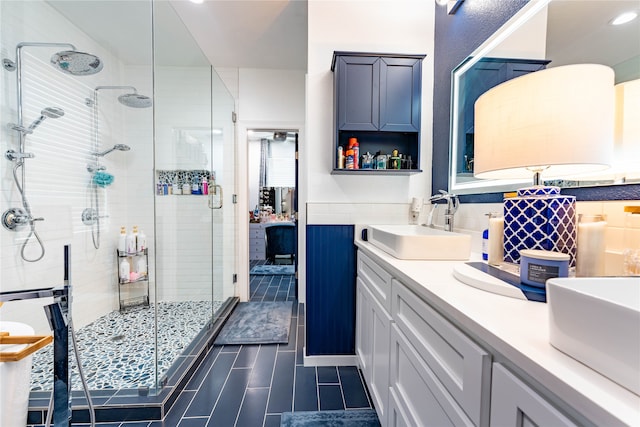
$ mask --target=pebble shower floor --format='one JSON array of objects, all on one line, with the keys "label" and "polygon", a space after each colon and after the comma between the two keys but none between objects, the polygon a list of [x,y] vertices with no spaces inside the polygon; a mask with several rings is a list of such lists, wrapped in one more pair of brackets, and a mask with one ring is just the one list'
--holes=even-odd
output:
[{"label": "pebble shower floor", "polygon": [[[147,307],[132,309],[122,313],[115,311],[99,318],[90,324],[76,331],[81,362],[88,385],[91,390],[124,389],[155,386],[155,329],[154,303]],[[158,379],[162,377],[169,369],[174,361],[191,342],[212,317],[223,303],[216,301],[188,301],[184,302],[158,302]],[[51,390],[53,381],[53,347],[50,345],[34,354],[31,381],[31,391]],[[83,389],[77,369],[73,350],[69,348],[72,389],[77,390]]]}]

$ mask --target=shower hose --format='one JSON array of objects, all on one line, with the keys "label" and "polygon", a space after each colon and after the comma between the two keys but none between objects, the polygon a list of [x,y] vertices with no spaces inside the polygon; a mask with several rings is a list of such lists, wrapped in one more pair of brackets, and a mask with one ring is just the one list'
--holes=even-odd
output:
[{"label": "shower hose", "polygon": [[[28,216],[29,220],[30,232],[23,244],[21,250],[21,256],[24,261],[29,262],[36,262],[43,258],[45,254],[45,249],[43,243],[35,229],[35,220],[32,216],[31,209],[23,189],[25,176],[24,171],[24,160],[19,160],[15,165],[13,169],[13,175],[16,186],[21,196],[23,206]],[[41,253],[39,257],[32,259],[27,258],[25,254],[25,249],[32,236],[35,237],[41,249]],[[17,169],[21,167],[22,176],[22,180],[18,180]]]}]

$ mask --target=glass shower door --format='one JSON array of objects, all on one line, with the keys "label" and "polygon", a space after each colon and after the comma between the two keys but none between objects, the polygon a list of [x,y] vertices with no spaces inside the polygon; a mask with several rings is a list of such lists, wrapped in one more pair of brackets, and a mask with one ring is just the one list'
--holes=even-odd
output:
[{"label": "glass shower door", "polygon": [[[175,371],[195,359],[194,348],[206,338],[217,315],[234,294],[235,250],[236,232],[234,206],[231,200],[234,190],[235,175],[234,171],[233,100],[221,80],[186,29],[179,28],[170,33],[154,31],[154,86],[155,116],[154,134],[156,251],[155,261],[156,273],[157,350],[158,384],[162,386]],[[154,26],[179,19],[169,2],[154,2]],[[179,49],[175,48],[176,39],[183,42]],[[193,41],[191,45],[184,46],[184,40]]]}]

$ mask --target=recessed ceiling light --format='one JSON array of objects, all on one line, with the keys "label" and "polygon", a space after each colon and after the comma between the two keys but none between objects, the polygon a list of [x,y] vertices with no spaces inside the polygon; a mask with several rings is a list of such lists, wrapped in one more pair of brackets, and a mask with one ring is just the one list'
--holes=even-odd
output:
[{"label": "recessed ceiling light", "polygon": [[205,1],[203,0],[189,0],[193,3],[197,4],[201,4]]},{"label": "recessed ceiling light", "polygon": [[631,12],[625,12],[621,14],[616,17],[611,21],[610,22],[611,25],[621,25],[629,22],[637,18],[638,17],[638,13],[634,11],[629,11]]}]

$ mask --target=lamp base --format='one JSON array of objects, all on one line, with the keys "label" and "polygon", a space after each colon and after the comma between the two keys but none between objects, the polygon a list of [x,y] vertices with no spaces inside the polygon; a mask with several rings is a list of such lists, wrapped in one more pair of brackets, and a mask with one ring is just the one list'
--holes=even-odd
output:
[{"label": "lamp base", "polygon": [[564,253],[570,256],[569,266],[575,266],[576,244],[576,212],[575,197],[560,195],[560,187],[534,186],[517,190],[517,197],[505,199],[503,203],[504,207],[504,261],[515,263],[520,263],[520,251],[524,249],[537,249]]}]

